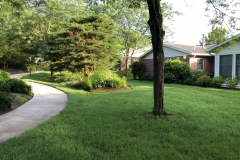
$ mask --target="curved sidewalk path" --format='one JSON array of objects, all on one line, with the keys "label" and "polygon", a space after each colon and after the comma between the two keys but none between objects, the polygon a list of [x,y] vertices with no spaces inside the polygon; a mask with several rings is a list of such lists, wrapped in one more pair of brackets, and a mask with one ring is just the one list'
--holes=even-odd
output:
[{"label": "curved sidewalk path", "polygon": [[[33,89],[34,97],[29,101],[23,105],[12,111],[7,113],[0,116],[0,142],[4,141],[12,137],[19,135],[28,129],[32,128],[42,123],[61,112],[66,106],[67,102],[68,102],[68,98],[67,94],[59,90],[52,87],[41,84],[30,82],[26,82],[31,85]],[[11,78],[19,78],[25,75],[30,74],[28,73],[25,73],[21,74],[11,75]]]}]

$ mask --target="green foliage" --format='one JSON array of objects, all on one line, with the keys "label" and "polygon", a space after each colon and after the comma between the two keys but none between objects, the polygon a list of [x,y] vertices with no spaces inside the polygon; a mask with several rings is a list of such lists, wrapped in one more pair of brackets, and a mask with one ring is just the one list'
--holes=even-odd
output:
[{"label": "green foliage", "polygon": [[144,63],[140,61],[136,62],[135,61],[132,65],[132,72],[134,79],[137,79],[137,76],[140,80],[143,75],[144,77],[144,73],[145,74],[147,70],[146,71],[146,67],[145,63]]},{"label": "green foliage", "polygon": [[123,76],[123,78],[121,78],[116,74],[109,71],[94,71],[94,73],[86,79],[83,83],[86,90],[90,90],[98,88],[107,87],[116,88],[120,87],[124,87],[127,86],[126,80]]},{"label": "green foliage", "polygon": [[[228,37],[229,32],[225,29],[227,28],[223,28],[223,29],[216,26],[217,27],[213,26],[212,27],[211,32],[207,34],[209,35],[205,36],[205,44],[209,45],[212,44],[218,44],[225,41],[229,36]],[[200,45],[202,45],[202,42],[200,42]]]},{"label": "green foliage", "polygon": [[140,77],[140,81],[141,80],[153,81],[154,79],[152,78],[155,78],[148,73],[146,73]]},{"label": "green foliage", "polygon": [[219,53],[225,48],[231,49],[233,45],[237,44],[237,43],[240,39],[240,37],[232,37],[232,40],[227,43],[220,46],[210,51],[214,53]]},{"label": "green foliage", "polygon": [[218,88],[222,86],[220,85],[224,83],[224,82],[221,76],[216,76],[218,77],[214,77],[212,78],[211,87],[213,87]]},{"label": "green foliage", "polygon": [[31,68],[31,71],[37,71],[37,66],[35,65],[31,65],[27,64],[29,65],[24,65],[22,68],[23,70],[30,71]]},{"label": "green foliage", "polygon": [[6,93],[0,91],[0,110],[4,110],[12,107],[10,106],[12,105],[11,102],[12,102],[10,98],[6,95]]},{"label": "green foliage", "polygon": [[7,72],[0,70],[0,81],[6,81],[10,79],[10,74]]},{"label": "green foliage", "polygon": [[196,83],[198,86],[205,87],[210,87],[212,83],[212,81],[211,77],[210,77],[206,75],[202,76],[201,77],[197,79]]},{"label": "green foliage", "polygon": [[166,72],[164,75],[164,82],[167,83],[175,83],[177,81],[176,76],[172,73],[170,72]]},{"label": "green foliage", "polygon": [[239,82],[237,78],[238,77],[234,77],[232,80],[232,78],[228,78],[226,79],[228,88],[233,89],[235,89]]},{"label": "green foliage", "polygon": [[184,82],[184,84],[191,85],[198,85],[196,83],[197,79],[201,77],[202,76],[207,76],[207,73],[202,71],[192,70],[191,69],[190,75]]},{"label": "green foliage", "polygon": [[10,93],[11,92],[9,83],[8,82],[9,80],[5,81],[0,81],[0,90],[1,92]]},{"label": "green foliage", "polygon": [[74,73],[67,71],[63,72],[59,73],[61,74],[56,74],[55,77],[55,81],[60,82],[58,83],[64,82],[68,82],[79,81],[79,82],[83,81],[84,77],[85,78],[84,74],[80,72]]},{"label": "green foliage", "polygon": [[31,95],[32,91],[32,87],[31,86],[26,84],[26,82],[22,81],[24,80],[13,78],[15,79],[11,79],[7,82],[9,83],[11,92],[21,93],[29,95]]},{"label": "green foliage", "polygon": [[[207,6],[205,9],[205,11],[211,12],[212,19],[211,17],[210,22],[213,25],[224,26],[224,24],[227,24],[228,29],[232,31],[234,30],[238,31],[240,28],[238,21],[239,23],[239,16],[235,16],[239,14],[239,7],[240,5],[239,0],[216,0],[212,1],[213,0],[207,0],[204,2],[208,5]],[[213,13],[215,14],[212,14]]]},{"label": "green foliage", "polygon": [[165,61],[164,66],[164,81],[167,83],[183,83],[190,75],[190,67],[188,63],[180,60],[179,58],[172,58],[170,59]]},{"label": "green foliage", "polygon": [[77,72],[82,71],[86,76],[90,75],[93,70],[109,69],[116,65],[117,62],[120,58],[120,52],[121,46],[119,42],[121,41],[115,33],[115,26],[114,22],[105,15],[92,15],[94,16],[82,17],[75,17],[58,27],[56,31],[48,35],[49,40],[48,44],[48,50],[47,54],[50,61],[50,67],[51,71],[61,71],[68,70],[73,72]]}]

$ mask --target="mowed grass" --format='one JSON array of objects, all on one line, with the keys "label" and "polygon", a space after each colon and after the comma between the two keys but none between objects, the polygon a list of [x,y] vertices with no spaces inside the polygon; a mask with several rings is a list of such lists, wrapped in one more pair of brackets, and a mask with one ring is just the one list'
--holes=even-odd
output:
[{"label": "mowed grass", "polygon": [[[15,159],[19,160],[46,159],[76,160],[83,159],[172,159],[239,159],[240,155],[240,91],[196,87],[173,84],[165,84],[165,108],[168,113],[173,115],[167,119],[162,117],[156,118],[149,114],[153,106],[153,91],[152,82],[132,80],[127,80],[132,90],[109,92],[87,92],[48,82],[48,84],[58,88],[66,92],[70,98],[66,108],[58,115],[45,123],[27,131],[20,136],[11,139],[0,144],[0,159]],[[49,76],[41,73],[40,79],[48,79],[41,76]],[[40,74],[37,74],[33,77],[37,80]]]}]

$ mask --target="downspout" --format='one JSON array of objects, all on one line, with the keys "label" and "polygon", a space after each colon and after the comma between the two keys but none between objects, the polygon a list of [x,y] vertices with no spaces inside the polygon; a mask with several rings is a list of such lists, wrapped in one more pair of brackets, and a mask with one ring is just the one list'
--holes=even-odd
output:
[{"label": "downspout", "polygon": [[204,49],[204,45],[205,41],[204,43],[205,39],[204,34],[201,35],[203,35],[202,40],[202,50]]}]

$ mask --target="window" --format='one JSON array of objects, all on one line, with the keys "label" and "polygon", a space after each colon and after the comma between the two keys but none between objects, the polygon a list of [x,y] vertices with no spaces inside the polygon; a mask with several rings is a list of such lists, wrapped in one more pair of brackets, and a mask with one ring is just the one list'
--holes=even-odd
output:
[{"label": "window", "polygon": [[202,70],[203,71],[204,70],[203,65],[203,59],[202,58],[198,58],[197,61],[197,70]]},{"label": "window", "polygon": [[239,81],[240,79],[240,54],[237,54],[236,57],[236,76]]},{"label": "window", "polygon": [[221,75],[223,79],[225,79],[229,77],[230,78],[232,78],[232,55],[221,55],[220,58],[220,77]]}]

